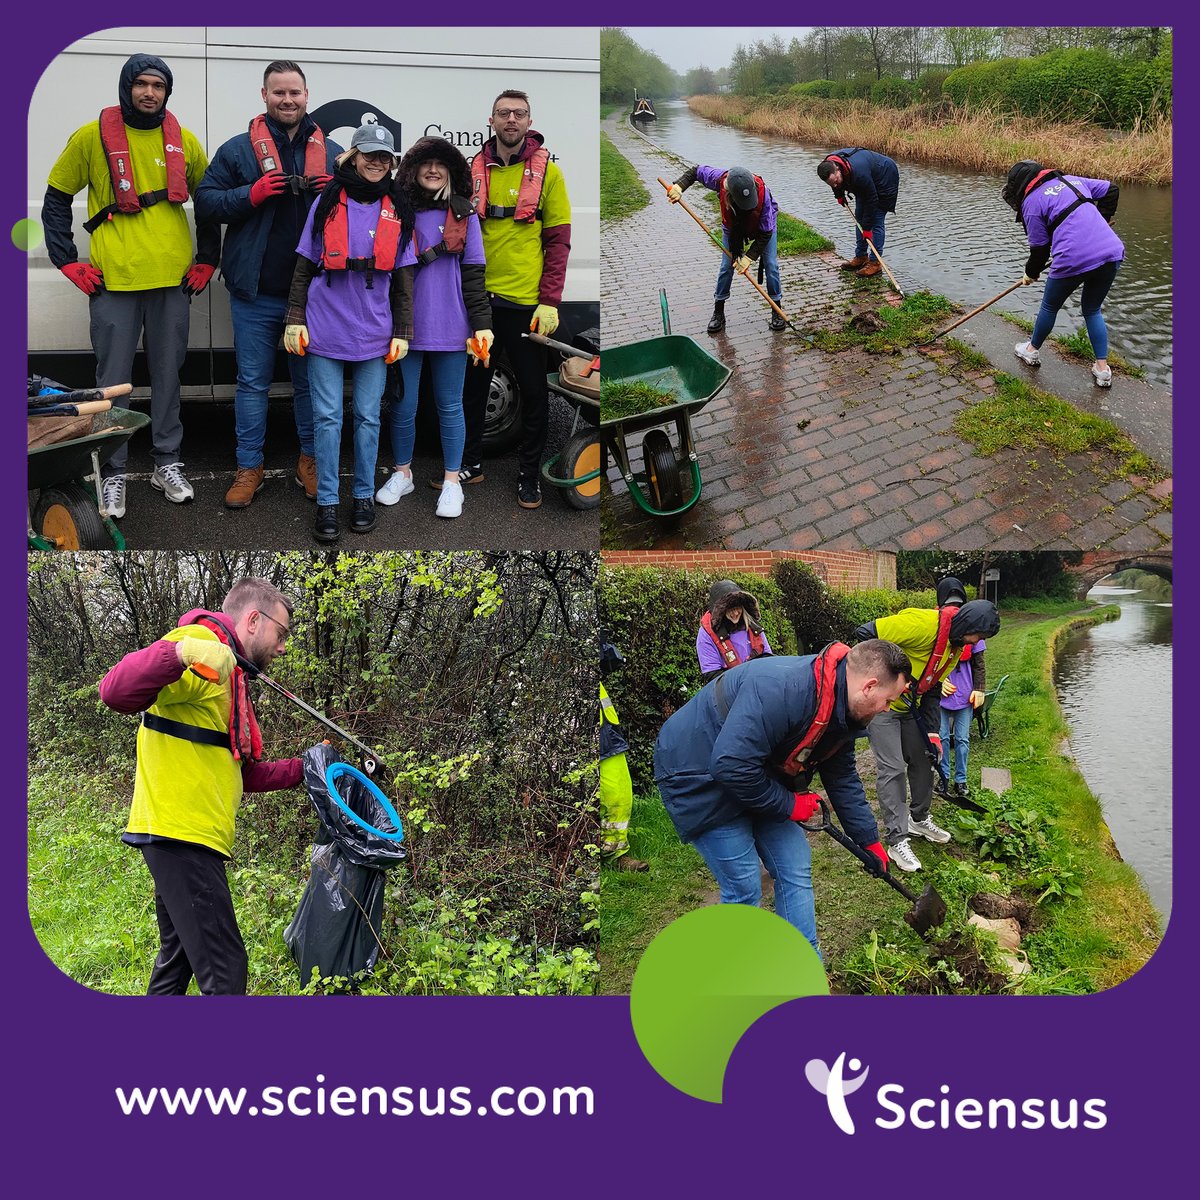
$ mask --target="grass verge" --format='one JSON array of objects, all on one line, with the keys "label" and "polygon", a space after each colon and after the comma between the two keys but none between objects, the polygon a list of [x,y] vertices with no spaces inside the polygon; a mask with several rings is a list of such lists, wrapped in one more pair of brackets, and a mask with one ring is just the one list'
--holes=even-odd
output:
[{"label": "grass verge", "polygon": [[620,153],[607,135],[601,131],[600,144],[601,220],[619,220],[638,211],[650,202],[650,194],[640,179],[632,165]]},{"label": "grass verge", "polygon": [[[892,354],[903,348],[927,342],[953,311],[950,301],[943,296],[923,291],[908,294],[899,305],[883,304],[875,313],[859,313],[852,317],[840,331],[818,330],[813,335],[813,344],[831,354],[857,347],[873,354]],[[854,281],[870,287],[867,281]]]}]

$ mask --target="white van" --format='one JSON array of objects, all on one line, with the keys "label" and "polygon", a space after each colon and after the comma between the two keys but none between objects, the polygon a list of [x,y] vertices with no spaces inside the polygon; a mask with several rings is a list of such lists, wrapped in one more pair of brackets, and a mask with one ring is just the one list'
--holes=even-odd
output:
[{"label": "white van", "polygon": [[[118,72],[130,54],[154,53],[168,62],[175,80],[169,108],[203,143],[210,158],[227,139],[245,131],[251,118],[261,111],[262,69],[273,59],[293,59],[306,71],[310,113],[331,138],[347,147],[354,129],[369,116],[390,128],[400,153],[423,135],[446,137],[470,158],[491,133],[486,124],[494,97],[508,87],[530,94],[534,125],[564,174],[572,206],[572,245],[561,311],[561,340],[599,325],[599,45],[597,29],[463,28],[118,28],[91,35],[69,46],[45,69],[29,108],[28,216],[38,222],[49,172],[71,133],[117,101]],[[78,387],[95,385],[86,299],[53,267],[42,244],[28,255],[29,370]],[[218,277],[192,305],[189,350],[182,377],[184,399],[232,399],[236,377],[228,294]],[[493,452],[512,444],[519,428],[519,397],[514,380],[501,360],[488,407],[486,442]],[[81,260],[88,259],[86,191],[75,197],[74,236]],[[291,395],[282,348],[276,370],[278,395]],[[148,377],[139,356],[134,372],[135,396],[147,394]]]}]

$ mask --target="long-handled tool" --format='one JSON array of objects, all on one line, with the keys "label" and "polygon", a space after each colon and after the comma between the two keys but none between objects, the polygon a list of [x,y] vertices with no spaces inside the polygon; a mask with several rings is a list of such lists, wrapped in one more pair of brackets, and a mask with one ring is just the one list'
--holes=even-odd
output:
[{"label": "long-handled tool", "polygon": [[921,345],[926,346],[964,323],[1023,285],[1023,279],[1007,288],[992,298],[983,303],[935,334]]},{"label": "long-handled tool", "polygon": [[77,404],[91,402],[111,401],[131,393],[133,385],[129,383],[102,388],[50,391],[37,395],[33,395],[28,398],[28,405],[30,409],[63,404]]},{"label": "long-handled tool", "polygon": [[[736,272],[743,275],[768,303],[773,310],[787,325],[794,332],[807,339],[808,335],[796,327],[788,316],[759,283],[746,272]],[[681,199],[675,203],[691,216],[730,261],[736,261],[732,253],[688,204]],[[657,182],[668,191],[672,185],[661,177],[657,177]]]},{"label": "long-handled tool", "polygon": [[900,882],[885,868],[871,851],[857,845],[833,822],[829,802],[823,797],[819,797],[822,819],[819,825],[801,823],[801,827],[811,832],[825,832],[857,858],[869,874],[882,880],[906,898],[911,904],[910,910],[904,914],[904,920],[920,935],[941,924],[946,919],[947,909],[945,901],[931,884],[927,884],[919,896]]},{"label": "long-handled tool", "polygon": [[988,810],[982,805],[968,798],[954,793],[950,787],[949,774],[929,739],[929,731],[920,711],[919,705],[910,699],[910,709],[916,722],[918,730],[924,740],[930,761],[931,770],[941,783],[941,787],[936,789],[941,797],[958,807],[980,814],[986,814]]},{"label": "long-handled tool", "polygon": [[535,332],[523,332],[521,336],[538,343],[554,349],[566,354],[592,361],[597,359],[596,355],[578,348]]},{"label": "long-handled tool", "polygon": [[868,248],[887,275],[895,289],[903,299],[905,295],[895,276],[871,241],[866,236],[866,232],[858,222],[856,217],[852,212],[851,217]]},{"label": "long-handled tool", "polygon": [[30,407],[27,414],[29,418],[47,416],[71,416],[88,415],[110,410],[112,406],[111,400],[100,400],[75,404],[71,403],[56,403],[52,405],[42,405],[35,407]]}]

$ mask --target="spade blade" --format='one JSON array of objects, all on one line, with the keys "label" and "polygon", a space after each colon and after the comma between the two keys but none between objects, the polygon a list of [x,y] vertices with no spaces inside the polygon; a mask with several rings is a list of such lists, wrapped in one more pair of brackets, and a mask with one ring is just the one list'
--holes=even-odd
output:
[{"label": "spade blade", "polygon": [[947,905],[940,895],[931,884],[926,886],[910,910],[904,916],[904,920],[920,935],[933,928],[942,924],[947,914]]}]

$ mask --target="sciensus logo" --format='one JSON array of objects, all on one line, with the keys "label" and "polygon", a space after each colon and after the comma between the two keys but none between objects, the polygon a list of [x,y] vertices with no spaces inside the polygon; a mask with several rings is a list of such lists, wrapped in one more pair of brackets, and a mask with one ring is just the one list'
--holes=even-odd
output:
[{"label": "sciensus logo", "polygon": [[[909,1098],[903,1085],[891,1083],[879,1087],[874,1096],[881,1113],[874,1116],[874,1124],[880,1129],[893,1130],[908,1126],[921,1130],[944,1129],[1074,1129],[1099,1130],[1107,1125],[1104,1099],[1059,1099],[991,1097],[985,1100],[972,1097],[952,1098],[949,1085],[940,1085],[939,1096]],[[857,1131],[845,1099],[864,1085],[870,1070],[857,1058],[848,1058],[843,1051],[830,1067],[822,1059],[810,1059],[805,1066],[805,1075],[812,1087],[825,1096],[831,1117],[841,1131],[851,1136]]]}]

